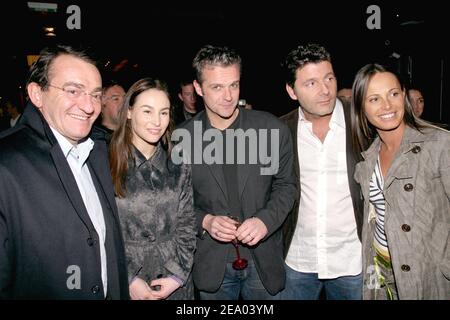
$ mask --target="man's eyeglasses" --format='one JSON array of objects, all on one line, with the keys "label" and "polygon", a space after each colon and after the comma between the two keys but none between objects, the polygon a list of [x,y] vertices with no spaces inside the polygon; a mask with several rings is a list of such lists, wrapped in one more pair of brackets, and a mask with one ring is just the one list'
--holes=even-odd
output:
[{"label": "man's eyeglasses", "polygon": [[70,86],[64,87],[63,88],[52,85],[49,84],[48,86],[62,90],[69,99],[76,100],[80,98],[85,95],[89,95],[91,97],[91,101],[94,103],[101,103],[102,93],[101,91],[92,93],[89,93],[79,88],[74,86]]}]

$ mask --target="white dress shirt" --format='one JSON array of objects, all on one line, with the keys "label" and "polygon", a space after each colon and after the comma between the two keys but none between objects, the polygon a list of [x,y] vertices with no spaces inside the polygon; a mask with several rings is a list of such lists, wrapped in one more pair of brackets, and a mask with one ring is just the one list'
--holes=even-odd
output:
[{"label": "white dress shirt", "polygon": [[329,130],[323,143],[313,134],[312,123],[306,120],[300,107],[297,136],[300,176],[301,194],[297,224],[286,260],[287,265],[296,271],[310,273],[318,273],[319,279],[331,279],[343,276],[359,275],[362,270],[362,261],[361,244],[358,238],[353,206],[348,181],[346,158],[346,134],[344,113],[342,104],[338,99],[329,123]]},{"label": "white dress shirt", "polygon": [[15,118],[13,119],[12,117],[10,120],[10,126],[11,128],[15,126],[17,122],[20,117],[21,114],[20,114]]},{"label": "white dress shirt", "polygon": [[107,269],[105,243],[106,228],[101,203],[96,190],[88,167],[86,163],[88,157],[95,143],[89,138],[83,142],[73,146],[69,141],[56,130],[51,128],[59,144],[75,178],[77,185],[82,197],[83,201],[92,223],[99,237],[100,243],[101,273],[105,297],[107,292]]}]

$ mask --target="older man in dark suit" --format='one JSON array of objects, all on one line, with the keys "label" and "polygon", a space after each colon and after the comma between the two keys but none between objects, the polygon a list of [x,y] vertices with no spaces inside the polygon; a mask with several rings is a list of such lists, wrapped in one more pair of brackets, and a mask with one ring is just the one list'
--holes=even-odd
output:
[{"label": "older man in dark suit", "polygon": [[42,50],[40,57],[31,69],[27,87],[30,101],[18,125],[0,140],[0,237],[0,298],[15,299],[128,299],[128,285],[123,244],[111,180],[108,168],[106,146],[104,142],[93,142],[88,136],[93,123],[100,112],[101,86],[100,74],[93,61],[84,53],[62,45]]}]

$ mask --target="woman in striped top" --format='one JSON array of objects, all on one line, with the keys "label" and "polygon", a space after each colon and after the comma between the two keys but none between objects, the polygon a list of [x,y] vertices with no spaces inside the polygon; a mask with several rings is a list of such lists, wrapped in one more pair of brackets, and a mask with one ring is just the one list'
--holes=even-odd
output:
[{"label": "woman in striped top", "polygon": [[450,133],[415,117],[410,103],[406,96],[404,87],[396,74],[377,64],[370,64],[363,67],[357,74],[353,85],[352,118],[353,141],[356,149],[362,152],[364,160],[357,165],[355,172],[355,180],[360,184],[365,204],[363,232],[362,236],[364,281],[363,298],[368,299],[450,299]]}]

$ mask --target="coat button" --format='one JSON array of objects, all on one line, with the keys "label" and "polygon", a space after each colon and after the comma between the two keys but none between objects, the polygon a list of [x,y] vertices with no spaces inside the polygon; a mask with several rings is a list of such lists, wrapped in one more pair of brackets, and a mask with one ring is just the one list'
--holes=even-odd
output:
[{"label": "coat button", "polygon": [[409,232],[411,229],[411,227],[407,224],[403,224],[401,227],[404,232]]},{"label": "coat button", "polygon": [[92,247],[94,244],[95,243],[93,239],[92,238],[88,238],[87,241],[88,246]]},{"label": "coat button", "polygon": [[411,183],[407,183],[409,184],[404,185],[404,190],[408,192],[412,191],[413,189],[413,185]]},{"label": "coat button", "polygon": [[401,270],[405,272],[409,272],[410,270],[410,266],[408,265],[402,265],[401,268]]},{"label": "coat button", "polygon": [[416,154],[420,152],[421,150],[420,146],[415,146],[412,150],[412,152]]},{"label": "coat button", "polygon": [[96,294],[100,291],[100,287],[97,285],[96,285],[91,288],[91,292],[94,294]]}]

